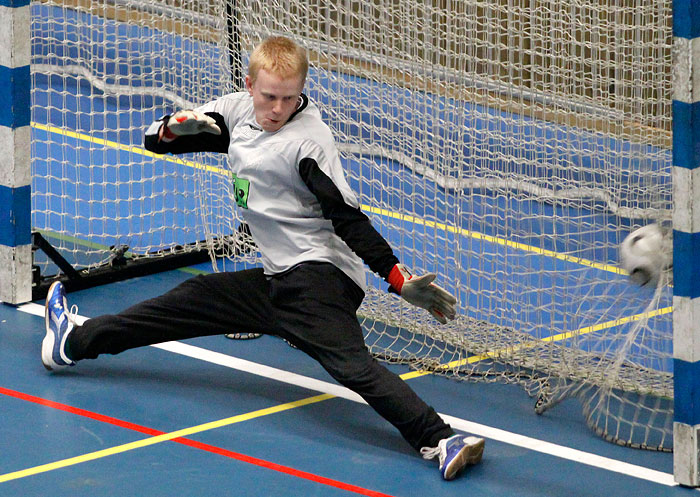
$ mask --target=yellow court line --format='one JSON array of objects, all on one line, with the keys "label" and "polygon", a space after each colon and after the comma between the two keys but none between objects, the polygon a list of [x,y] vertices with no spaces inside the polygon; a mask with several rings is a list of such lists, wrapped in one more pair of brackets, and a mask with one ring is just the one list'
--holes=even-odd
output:
[{"label": "yellow court line", "polygon": [[94,452],[10,473],[0,475],[0,483],[38,474],[74,465],[149,446],[198,433],[269,415],[334,398],[332,394],[323,394],[279,405],[188,428],[152,437]]},{"label": "yellow court line", "polygon": [[[467,237],[556,259],[621,275],[627,274],[624,270],[612,265],[604,264],[521,243],[460,228],[454,226],[427,220],[421,218],[367,205],[361,204],[361,209],[367,212],[389,218],[407,222],[420,226],[424,226]],[[222,175],[229,175],[228,171],[224,169],[178,158],[168,155],[159,155],[139,147],[126,145],[116,142],[93,137],[89,135],[47,125],[32,122],[32,126],[38,129],[107,147],[129,152],[151,158],[155,158],[177,164]]]},{"label": "yellow court line", "polygon": [[[233,424],[323,401],[337,397],[330,394],[323,394],[304,399],[208,423],[145,439],[23,470],[0,475],[0,483],[98,459]],[[422,225],[505,246],[535,253],[620,274],[623,274],[618,268],[503,239],[383,209],[362,205],[362,209],[371,213],[415,224]],[[672,311],[672,306],[647,313],[639,314],[560,334],[501,350],[446,363],[440,369],[452,369],[465,364],[472,364],[498,355],[507,351],[511,352],[534,346],[540,342],[550,342],[564,340],[571,337],[617,326],[640,319],[665,314]],[[31,123],[36,128],[112,148],[134,153],[220,174],[228,174],[225,170],[167,156],[158,155],[138,147],[128,146],[119,143],[36,123]],[[401,379],[406,380],[432,374],[430,371],[416,371],[400,375]]]},{"label": "yellow court line", "polygon": [[[540,343],[555,342],[594,332],[616,327],[631,322],[654,317],[666,314],[673,312],[673,307],[670,306],[652,311],[613,320],[603,323],[578,329],[578,330],[567,332],[524,343],[516,346],[508,347],[463,359],[452,361],[443,365],[438,366],[438,370],[447,370],[454,369],[460,366],[498,357],[504,354],[509,354],[521,350],[534,347]],[[405,380],[432,374],[433,372],[420,370],[401,375],[401,378]]]},{"label": "yellow court line", "polygon": [[[333,394],[321,394],[296,401],[212,422],[207,423],[165,434],[156,436],[98,451],[6,474],[0,476],[0,483],[34,475],[82,463],[149,446],[175,439],[237,423],[336,398]],[[575,336],[618,326],[632,321],[666,314],[673,311],[671,306],[661,309],[614,320],[596,325],[582,328],[572,332],[563,333],[514,347],[504,348],[500,350],[447,363],[439,368],[446,370],[455,368],[465,364],[471,364],[494,357],[505,351],[515,351],[534,346],[540,342],[549,342],[563,340]],[[415,371],[399,375],[401,379],[407,380],[433,374],[431,371]]]}]

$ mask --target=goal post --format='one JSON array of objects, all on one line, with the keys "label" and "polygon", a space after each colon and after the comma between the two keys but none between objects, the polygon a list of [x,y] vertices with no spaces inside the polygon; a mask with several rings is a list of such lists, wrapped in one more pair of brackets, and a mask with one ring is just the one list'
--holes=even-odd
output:
[{"label": "goal post", "polygon": [[674,204],[673,218],[674,234],[674,298],[673,336],[674,344],[674,473],[676,481],[682,485],[700,487],[700,327],[700,245],[700,0],[674,0],[674,94],[673,111],[674,119],[673,166]]},{"label": "goal post", "polygon": [[32,299],[42,299],[53,280],[62,280],[68,292],[132,277],[209,261],[211,255],[235,242],[237,231],[212,235],[203,217],[201,204],[225,201],[223,197],[213,200],[204,190],[204,171],[224,171],[225,159],[192,154],[182,158],[157,156],[143,149],[143,133],[149,123],[178,108],[193,108],[240,84],[240,53],[236,53],[239,36],[236,22],[227,22],[225,2],[218,2],[210,9],[206,2],[186,1],[174,6],[161,2],[137,1],[38,0],[32,3],[32,168],[35,188],[32,194],[32,232],[33,272]]},{"label": "goal post", "polygon": [[30,197],[30,87],[29,0],[1,0],[0,5],[0,108],[0,148],[3,152],[0,169],[0,301],[15,303],[31,300]]},{"label": "goal post", "polygon": [[[233,204],[226,157],[204,154],[159,157],[142,148],[143,131],[152,121],[173,110],[197,106],[240,87],[241,71],[253,46],[266,36],[283,33],[296,39],[309,53],[310,69],[305,90],[335,134],[346,173],[364,211],[406,264],[419,272],[437,272],[439,285],[453,290],[459,300],[459,318],[444,327],[387,292],[385,282],[368,274],[368,293],[359,314],[368,347],[375,356],[460,380],[512,382],[525,388],[540,415],[569,396],[579,400],[588,425],[606,439],[624,446],[667,451],[675,447],[676,478],[685,485],[697,486],[698,377],[700,346],[692,326],[700,316],[697,304],[698,203],[698,0],[588,0],[564,3],[551,0],[275,0],[265,4],[232,0],[37,0],[0,0],[3,34],[2,82],[2,138],[15,155],[0,166],[0,271],[3,302],[23,302],[53,278],[68,278],[76,290],[90,274],[98,283],[211,258],[216,270],[259,264],[255,250],[240,250],[239,219]],[[651,290],[632,287],[618,265],[618,245],[629,232],[649,222],[674,223],[674,284]]]}]

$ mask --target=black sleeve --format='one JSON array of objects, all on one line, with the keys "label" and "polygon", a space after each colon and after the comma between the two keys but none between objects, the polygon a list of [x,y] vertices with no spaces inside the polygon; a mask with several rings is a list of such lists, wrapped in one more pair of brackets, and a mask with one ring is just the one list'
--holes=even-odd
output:
[{"label": "black sleeve", "polygon": [[368,217],[358,208],[354,208],[346,203],[341,193],[333,182],[319,167],[316,161],[310,158],[300,160],[299,169],[302,180],[319,201],[324,217],[331,221],[336,233],[368,266],[371,270],[386,279],[394,265],[399,262],[388,242],[380,235],[372,225]]},{"label": "black sleeve", "polygon": [[[214,112],[206,112],[205,114],[213,118],[221,130],[221,135],[215,135],[211,133],[204,132],[194,135],[188,135],[180,136],[171,142],[167,142],[159,141],[158,134],[146,134],[144,140],[144,145],[147,150],[159,154],[179,154],[197,152],[218,152],[227,153],[230,140],[230,136],[229,131],[221,114]],[[167,115],[160,119],[163,123],[167,122],[170,116]]]}]

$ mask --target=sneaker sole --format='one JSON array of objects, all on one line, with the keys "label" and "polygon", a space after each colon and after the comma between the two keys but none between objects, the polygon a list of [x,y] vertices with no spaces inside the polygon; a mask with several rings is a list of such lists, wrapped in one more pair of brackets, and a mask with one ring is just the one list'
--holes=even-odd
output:
[{"label": "sneaker sole", "polygon": [[472,444],[466,445],[451,462],[444,472],[444,479],[449,480],[454,479],[461,469],[468,465],[474,465],[479,463],[482,458],[485,445],[485,440],[474,437],[468,437],[468,439],[473,439],[476,441]]},{"label": "sneaker sole", "polygon": [[50,287],[47,293],[47,305],[45,305],[45,326],[46,334],[42,342],[41,357],[43,366],[48,370],[51,371],[60,367],[53,362],[52,355],[55,342],[55,335],[50,329],[49,322],[50,324],[48,301],[53,292],[55,287],[60,282],[54,282]]}]

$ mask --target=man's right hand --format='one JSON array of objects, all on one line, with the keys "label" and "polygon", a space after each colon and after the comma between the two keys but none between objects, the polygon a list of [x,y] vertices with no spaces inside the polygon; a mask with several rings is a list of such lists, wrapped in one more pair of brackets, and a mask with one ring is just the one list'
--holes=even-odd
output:
[{"label": "man's right hand", "polygon": [[204,132],[220,135],[221,130],[214,119],[207,115],[193,110],[180,110],[171,116],[161,130],[161,139],[167,142],[174,140],[177,136],[198,134]]}]

